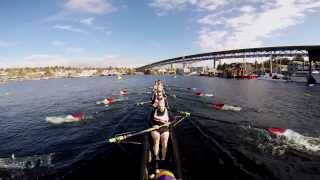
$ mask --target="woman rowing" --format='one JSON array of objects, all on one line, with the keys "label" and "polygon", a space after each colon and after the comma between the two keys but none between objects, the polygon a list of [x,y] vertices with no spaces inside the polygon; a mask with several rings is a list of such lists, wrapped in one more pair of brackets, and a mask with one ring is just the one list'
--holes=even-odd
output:
[{"label": "woman rowing", "polygon": [[153,153],[156,159],[156,160],[160,160],[159,154],[160,144],[161,142],[161,160],[165,160],[166,157],[167,147],[169,136],[169,123],[174,119],[169,112],[166,107],[164,102],[162,100],[161,104],[160,102],[152,115],[151,120],[152,127],[157,127],[162,126],[162,127],[156,130],[151,132],[151,134],[153,141]]},{"label": "woman rowing", "polygon": [[163,83],[159,80],[157,81],[156,81],[154,86],[153,87],[153,91],[154,93],[158,91],[160,91],[164,92],[164,88]]},{"label": "woman rowing", "polygon": [[156,93],[155,96],[152,101],[152,104],[154,108],[157,108],[161,102],[162,103],[165,104],[166,107],[168,107],[168,102],[166,97],[160,92],[161,93]]}]

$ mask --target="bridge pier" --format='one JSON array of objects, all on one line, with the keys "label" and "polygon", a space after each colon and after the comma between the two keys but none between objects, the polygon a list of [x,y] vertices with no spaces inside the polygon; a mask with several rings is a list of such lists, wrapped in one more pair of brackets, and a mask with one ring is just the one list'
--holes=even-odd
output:
[{"label": "bridge pier", "polygon": [[320,48],[318,49],[316,49],[308,50],[309,62],[309,73],[307,79],[307,83],[309,84],[313,84],[317,83],[315,79],[312,75],[312,62],[320,61]]}]

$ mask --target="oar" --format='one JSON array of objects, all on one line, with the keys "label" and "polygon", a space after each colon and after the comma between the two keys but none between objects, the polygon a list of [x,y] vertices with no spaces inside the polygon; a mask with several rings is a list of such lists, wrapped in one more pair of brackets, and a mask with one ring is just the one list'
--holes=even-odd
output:
[{"label": "oar", "polygon": [[182,118],[174,120],[174,121],[164,124],[160,126],[152,127],[141,131],[130,133],[124,133],[117,135],[114,137],[107,140],[107,142],[112,143],[118,143],[122,141],[127,139],[127,138],[136,136],[144,134],[152,131],[157,130],[163,127],[175,126],[187,117],[191,116],[189,112],[182,112],[181,110],[181,114],[184,115]]},{"label": "oar", "polygon": [[[242,123],[234,122],[227,121],[213,118],[208,117],[196,114],[192,114],[192,117],[196,117],[209,120],[215,121],[221,123],[232,125],[240,126],[244,126],[243,121]],[[271,127],[264,126],[260,126],[251,124],[250,122],[246,121],[247,124],[245,124],[249,127],[263,129],[267,129]]]},{"label": "oar", "polygon": [[175,99],[178,97],[174,94],[167,93],[167,95],[174,98]]},{"label": "oar", "polygon": [[138,106],[143,106],[145,104],[151,103],[153,101],[147,101],[143,102],[139,102],[135,104]]},{"label": "oar", "polygon": [[176,98],[186,100],[200,103],[210,105],[211,105],[213,104],[205,101],[206,100],[196,98],[184,97],[180,96],[176,96]]},{"label": "oar", "polygon": [[96,104],[99,105],[103,103],[103,101],[97,101]]}]

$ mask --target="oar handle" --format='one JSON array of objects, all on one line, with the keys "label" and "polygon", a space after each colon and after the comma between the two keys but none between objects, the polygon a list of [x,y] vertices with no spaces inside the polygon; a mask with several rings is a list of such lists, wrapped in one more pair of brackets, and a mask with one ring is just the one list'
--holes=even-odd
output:
[{"label": "oar handle", "polygon": [[136,103],[137,106],[141,106],[147,103],[151,103],[153,101],[148,101],[144,102],[140,102]]},{"label": "oar handle", "polygon": [[191,115],[191,113],[190,112],[182,111],[178,111],[179,114],[180,112],[180,114],[185,116],[186,117],[190,117]]},{"label": "oar handle", "polygon": [[126,135],[120,135],[122,136],[113,137],[115,138],[111,138],[107,141],[110,143],[117,143],[124,140],[129,136]]},{"label": "oar handle", "polygon": [[103,103],[103,101],[97,101],[96,104],[98,105]]}]

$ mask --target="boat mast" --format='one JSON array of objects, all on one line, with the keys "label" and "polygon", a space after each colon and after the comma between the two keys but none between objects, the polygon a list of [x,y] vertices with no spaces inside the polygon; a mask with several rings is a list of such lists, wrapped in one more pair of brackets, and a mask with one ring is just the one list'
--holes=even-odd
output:
[{"label": "boat mast", "polygon": [[273,55],[270,60],[270,73],[272,77],[272,65]]},{"label": "boat mast", "polygon": [[280,57],[279,62],[279,73],[282,74],[281,59]]}]

